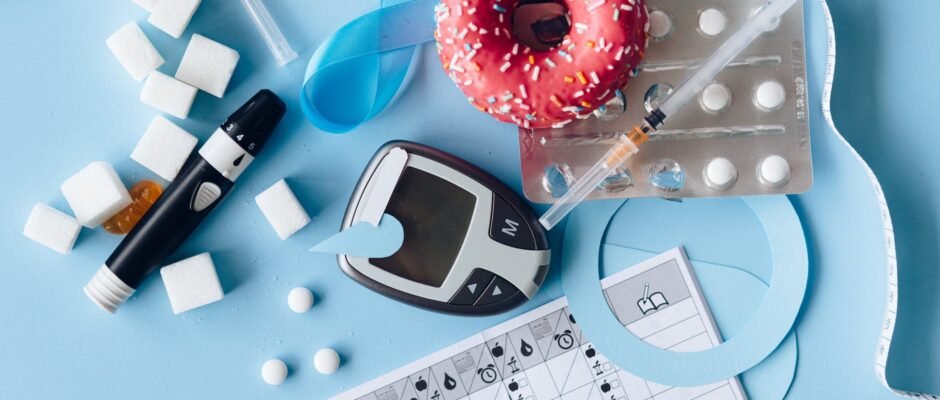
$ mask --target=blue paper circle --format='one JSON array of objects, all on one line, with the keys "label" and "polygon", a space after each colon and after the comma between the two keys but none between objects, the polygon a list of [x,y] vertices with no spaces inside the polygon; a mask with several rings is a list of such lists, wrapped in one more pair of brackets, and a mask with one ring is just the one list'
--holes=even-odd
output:
[{"label": "blue paper circle", "polygon": [[562,259],[562,283],[572,312],[578,316],[579,324],[596,348],[622,369],[644,379],[667,385],[680,386],[700,386],[731,378],[753,367],[769,356],[787,336],[793,326],[803,301],[808,279],[808,258],[804,233],[797,214],[785,196],[748,198],[744,199],[764,226],[771,250],[774,268],[763,304],[750,323],[723,344],[708,350],[687,353],[665,350],[646,343],[625,329],[611,312],[597,312],[597,310],[610,310],[600,288],[600,271],[599,264],[601,247],[609,222],[624,203],[617,201],[591,202],[579,206],[569,217],[564,241]]}]

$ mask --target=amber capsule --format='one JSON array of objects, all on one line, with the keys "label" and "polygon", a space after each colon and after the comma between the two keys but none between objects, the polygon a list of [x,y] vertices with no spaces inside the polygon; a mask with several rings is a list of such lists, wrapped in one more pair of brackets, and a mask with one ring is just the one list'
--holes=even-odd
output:
[{"label": "amber capsule", "polygon": [[103,224],[104,229],[110,233],[119,234],[128,234],[130,231],[157,200],[163,192],[163,188],[154,181],[146,180],[142,180],[134,185],[129,192],[132,199],[132,203],[117,214],[112,217]]}]

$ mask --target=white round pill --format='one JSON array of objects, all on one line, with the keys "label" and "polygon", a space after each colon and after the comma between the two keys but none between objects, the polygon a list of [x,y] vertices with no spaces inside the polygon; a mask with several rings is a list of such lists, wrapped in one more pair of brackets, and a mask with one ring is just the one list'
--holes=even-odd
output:
[{"label": "white round pill", "polygon": [[335,350],[328,348],[324,348],[317,352],[314,357],[314,365],[316,370],[320,373],[326,375],[331,375],[338,369],[340,362],[340,358],[338,354]]},{"label": "white round pill", "polygon": [[699,16],[699,30],[704,34],[710,36],[715,36],[720,34],[726,29],[728,20],[724,12],[714,8],[710,8],[703,11]]},{"label": "white round pill", "polygon": [[705,111],[716,113],[723,111],[729,106],[732,100],[732,95],[730,89],[725,85],[717,83],[709,84],[702,92],[701,99],[701,105]]},{"label": "white round pill", "polygon": [[648,32],[651,37],[658,39],[666,37],[673,30],[673,24],[672,17],[664,11],[658,10],[654,10],[649,13],[649,28]]},{"label": "white round pill", "polygon": [[723,191],[729,189],[735,184],[737,177],[737,170],[731,161],[726,158],[719,157],[711,160],[704,170],[704,179],[707,185],[713,189]]},{"label": "white round pill", "polygon": [[315,300],[314,296],[310,290],[304,287],[296,287],[289,292],[288,299],[288,304],[291,310],[297,313],[303,313],[308,311],[313,305]]},{"label": "white round pill", "polygon": [[288,370],[286,364],[282,361],[278,359],[270,359],[264,363],[261,372],[263,380],[270,385],[279,385],[284,382],[288,374]]},{"label": "white round pill", "polygon": [[789,180],[791,176],[791,168],[787,160],[780,156],[776,155],[772,155],[764,159],[760,164],[758,171],[758,177],[761,183],[772,188],[778,188],[784,186]]},{"label": "white round pill", "polygon": [[784,103],[786,99],[786,91],[783,85],[776,81],[766,81],[758,86],[755,92],[754,97],[755,104],[762,109],[769,111],[773,111],[779,109]]}]

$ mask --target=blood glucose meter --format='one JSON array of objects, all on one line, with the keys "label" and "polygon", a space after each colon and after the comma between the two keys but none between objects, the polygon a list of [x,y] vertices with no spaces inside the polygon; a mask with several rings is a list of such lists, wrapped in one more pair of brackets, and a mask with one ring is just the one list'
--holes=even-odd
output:
[{"label": "blood glucose meter", "polygon": [[401,221],[404,232],[403,246],[388,258],[367,258],[339,255],[339,264],[347,275],[370,289],[397,300],[431,310],[464,315],[489,315],[506,311],[523,303],[535,294],[546,277],[550,261],[550,252],[546,233],[533,213],[517,194],[491,175],[458,158],[438,150],[410,142],[398,141],[386,144],[378,151],[363,174],[350,201],[343,223],[343,230],[360,221],[378,221],[384,213]]}]

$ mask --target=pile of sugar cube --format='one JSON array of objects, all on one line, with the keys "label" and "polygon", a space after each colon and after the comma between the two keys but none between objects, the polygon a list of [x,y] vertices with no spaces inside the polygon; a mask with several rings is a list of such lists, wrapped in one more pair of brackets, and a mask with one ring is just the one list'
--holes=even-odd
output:
[{"label": "pile of sugar cube", "polygon": [[[140,81],[146,79],[140,95],[141,102],[180,119],[186,119],[196,97],[197,91],[201,90],[219,98],[223,97],[239,60],[239,52],[199,34],[193,34],[174,77],[162,73],[156,70],[164,64],[165,60],[136,22],[126,24],[109,37],[106,42],[114,56],[134,80]],[[133,0],[137,4],[151,12],[148,23],[177,39],[181,37],[200,4],[201,0]]]},{"label": "pile of sugar cube", "polygon": [[[224,95],[239,60],[239,52],[199,34],[193,34],[175,75],[170,76],[156,70],[166,62],[137,23],[129,22],[107,39],[106,43],[117,60],[135,81],[145,81],[140,96],[142,102],[176,118],[187,119],[199,89],[221,99]],[[83,226],[94,229],[132,204],[132,197],[112,165],[103,161],[94,161],[64,181],[60,189],[75,217],[42,203],[34,205],[23,231],[25,236],[59,253],[68,254],[72,249]],[[179,314],[222,300],[224,293],[211,254],[203,253],[161,267],[160,272],[173,314]],[[167,182],[173,182],[199,143],[196,137],[162,115],[156,115],[129,156]],[[285,180],[281,179],[255,197],[256,204],[281,240],[286,240],[310,223],[310,217]],[[151,13],[148,23],[177,39],[181,37],[200,4],[201,0],[132,0]],[[312,357],[315,370],[326,375],[334,373],[340,365],[340,356],[334,349],[322,348]],[[308,312],[315,302],[313,293],[305,287],[296,287],[288,295],[288,307],[297,314]],[[271,359],[263,364],[262,379],[273,386],[283,383],[288,374],[287,365],[279,359]]]},{"label": "pile of sugar cube", "polygon": [[[186,119],[199,89],[219,98],[223,96],[239,60],[239,52],[198,34],[193,34],[174,77],[162,73],[156,70],[166,62],[137,23],[131,22],[123,26],[105,41],[117,60],[134,80],[145,81],[140,97],[141,101],[177,118]],[[112,165],[103,161],[96,161],[89,164],[63,182],[60,189],[75,217],[42,203],[34,205],[23,230],[23,235],[61,254],[70,253],[83,227],[94,229],[132,203],[132,198]],[[156,115],[129,156],[167,182],[173,181],[198,145],[198,139],[163,115]],[[211,256],[204,253],[163,267],[161,273],[173,312],[178,314],[222,299],[224,295]],[[307,225],[311,219],[285,181],[280,180],[256,197],[257,204],[279,238],[285,240]],[[132,0],[151,13],[147,22],[175,38],[181,38],[202,0]]]}]

